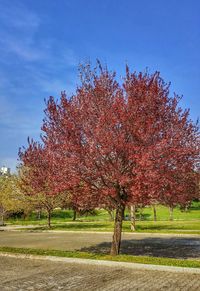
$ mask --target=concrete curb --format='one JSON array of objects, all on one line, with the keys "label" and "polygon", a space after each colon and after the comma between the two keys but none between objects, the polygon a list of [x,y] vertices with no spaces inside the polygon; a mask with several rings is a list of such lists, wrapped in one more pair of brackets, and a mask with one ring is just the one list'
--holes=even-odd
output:
[{"label": "concrete curb", "polygon": [[100,260],[85,259],[75,258],[58,257],[54,256],[44,256],[36,255],[16,254],[6,253],[0,252],[0,256],[6,257],[17,258],[25,259],[46,260],[56,262],[60,262],[74,264],[72,263],[79,264],[83,264],[97,266],[113,267],[124,268],[141,270],[162,271],[181,273],[200,274],[200,269],[196,268],[179,267],[169,266],[164,266],[145,264],[135,263],[119,262]]}]

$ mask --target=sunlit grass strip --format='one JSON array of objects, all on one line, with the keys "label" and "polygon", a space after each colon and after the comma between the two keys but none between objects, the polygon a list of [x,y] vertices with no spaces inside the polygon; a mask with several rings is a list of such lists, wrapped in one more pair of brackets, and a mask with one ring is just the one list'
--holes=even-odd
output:
[{"label": "sunlit grass strip", "polygon": [[[186,222],[179,221],[167,222],[146,222],[140,221],[136,223],[136,232],[161,233],[187,234],[200,234],[200,221]],[[51,230],[66,231],[91,231],[113,232],[113,228],[114,226],[112,222],[108,222],[104,221],[100,222],[98,221],[94,222],[80,222],[67,222],[59,224],[52,224]],[[49,230],[47,226],[43,225],[44,226],[36,226],[32,228],[27,228],[26,231],[44,231]],[[124,221],[123,224],[123,232],[131,232],[130,226],[130,222]],[[17,230],[23,230],[23,226],[22,228]]]},{"label": "sunlit grass strip", "polygon": [[23,254],[28,255],[54,256],[60,257],[75,258],[87,259],[100,260],[115,261],[122,262],[137,263],[146,264],[161,265],[170,266],[183,267],[196,268],[200,268],[200,261],[192,260],[188,260],[168,258],[158,257],[139,256],[123,255],[113,256],[101,254],[96,254],[85,252],[72,251],[52,250],[35,249],[27,248],[0,247],[0,252],[5,253]]}]

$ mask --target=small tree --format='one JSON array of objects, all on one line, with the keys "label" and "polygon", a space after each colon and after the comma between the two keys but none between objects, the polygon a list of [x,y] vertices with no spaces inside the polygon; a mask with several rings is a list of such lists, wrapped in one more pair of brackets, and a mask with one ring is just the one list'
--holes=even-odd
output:
[{"label": "small tree", "polygon": [[12,211],[18,211],[22,210],[23,206],[22,207],[21,195],[20,191],[18,187],[17,178],[15,175],[8,175],[10,176],[2,175],[4,176],[0,176],[0,214],[1,218],[0,225],[4,225],[4,220],[7,214]]},{"label": "small tree", "polygon": [[20,171],[21,187],[22,190],[25,194],[30,203],[36,208],[44,209],[47,213],[47,217],[48,227],[51,228],[51,217],[53,209],[62,205],[62,203],[65,198],[66,194],[64,192],[60,193],[55,181],[51,178],[53,175],[56,176],[56,168],[54,168],[54,162],[53,157],[49,149],[44,147],[40,144],[33,141],[28,140],[29,144],[28,148],[24,151],[20,149],[19,155],[22,162]]}]

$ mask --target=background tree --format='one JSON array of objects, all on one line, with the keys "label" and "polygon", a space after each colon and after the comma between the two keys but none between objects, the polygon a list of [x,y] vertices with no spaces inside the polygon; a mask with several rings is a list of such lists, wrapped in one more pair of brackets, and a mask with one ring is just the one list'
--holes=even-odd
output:
[{"label": "background tree", "polygon": [[10,176],[2,175],[4,176],[0,176],[0,217],[1,215],[0,225],[4,225],[4,220],[6,216],[9,212],[15,212],[20,211],[23,209],[23,205],[22,196],[20,190],[18,186],[18,180],[16,175],[8,175]]},{"label": "background tree", "polygon": [[29,140],[29,144],[27,149],[22,150],[20,149],[19,155],[21,160],[23,163],[21,167],[20,174],[20,185],[23,192],[28,198],[28,200],[35,208],[40,209],[44,209],[47,213],[48,227],[51,228],[51,215],[54,208],[61,206],[63,202],[66,198],[66,193],[60,193],[56,183],[56,179],[52,179],[52,176],[57,176],[57,170],[52,154],[48,148],[44,147],[40,144]]}]

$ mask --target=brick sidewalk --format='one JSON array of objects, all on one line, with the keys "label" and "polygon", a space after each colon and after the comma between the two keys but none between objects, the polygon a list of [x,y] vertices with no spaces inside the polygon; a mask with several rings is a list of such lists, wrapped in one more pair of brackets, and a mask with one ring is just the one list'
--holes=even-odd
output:
[{"label": "brick sidewalk", "polygon": [[195,291],[200,290],[200,274],[190,274],[156,271],[151,271],[132,269],[127,269],[119,267],[114,267],[96,266],[73,264],[61,262],[55,262],[25,259],[2,257],[0,255],[0,277],[1,291],[10,290],[22,291],[27,290],[77,290],[82,291],[97,290],[101,291],[124,290],[154,291],[159,290],[178,291]]}]

